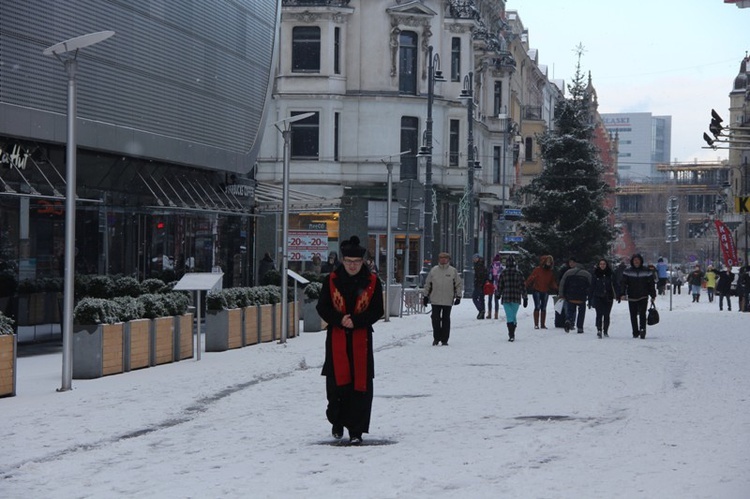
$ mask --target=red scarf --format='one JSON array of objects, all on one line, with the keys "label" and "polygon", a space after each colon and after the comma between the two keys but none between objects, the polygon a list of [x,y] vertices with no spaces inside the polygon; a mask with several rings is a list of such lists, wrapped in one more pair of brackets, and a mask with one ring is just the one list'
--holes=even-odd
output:
[{"label": "red scarf", "polygon": [[[368,377],[368,330],[365,326],[351,330],[354,373],[354,391],[366,392]],[[335,377],[337,386],[342,386],[352,383],[352,376],[347,348],[347,333],[341,325],[333,325],[332,330],[332,357]],[[352,315],[364,312],[369,305],[375,290],[376,275],[370,273],[368,286],[357,298]],[[342,314],[347,314],[344,297],[336,287],[334,281],[336,273],[332,271],[329,277],[329,282],[332,304],[335,310]]]}]

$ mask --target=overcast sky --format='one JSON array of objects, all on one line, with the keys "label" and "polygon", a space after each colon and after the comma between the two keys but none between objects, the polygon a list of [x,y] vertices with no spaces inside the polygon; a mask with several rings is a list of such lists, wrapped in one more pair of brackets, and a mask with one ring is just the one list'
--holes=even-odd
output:
[{"label": "overcast sky", "polygon": [[641,112],[672,116],[672,139],[671,158],[681,162],[708,161],[727,157],[726,151],[705,149],[702,134],[707,131],[712,107],[728,122],[729,96],[742,59],[750,48],[750,9],[740,9],[721,0],[673,0],[618,2],[602,2],[598,0],[569,0],[565,2],[530,0],[507,0],[507,10],[516,10],[529,33],[530,46],[539,50],[539,63],[548,66],[550,78],[564,79],[567,86],[571,82],[577,60],[575,48],[581,43],[585,48],[580,67],[587,75],[590,70],[598,96],[600,113]]}]

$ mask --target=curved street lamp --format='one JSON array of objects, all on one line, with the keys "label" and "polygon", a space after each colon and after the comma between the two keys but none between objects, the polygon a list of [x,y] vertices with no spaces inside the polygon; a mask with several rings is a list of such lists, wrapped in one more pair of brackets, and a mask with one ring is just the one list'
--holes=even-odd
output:
[{"label": "curved street lamp", "polygon": [[64,267],[63,320],[62,384],[58,391],[67,391],[72,388],[73,320],[75,253],[76,182],[76,159],[77,155],[76,132],[77,103],[76,86],[77,57],[80,49],[90,46],[105,40],[114,35],[115,31],[101,31],[69,39],[46,48],[42,53],[46,56],[54,56],[64,65],[68,78],[67,134],[66,157],[65,239]]},{"label": "curved street lamp", "polygon": [[459,98],[467,100],[467,173],[466,204],[468,211],[467,222],[465,232],[464,277],[464,291],[466,297],[472,297],[474,289],[473,262],[472,257],[476,247],[476,242],[474,232],[474,157],[474,143],[473,130],[474,110],[473,87],[473,72],[470,71],[464,79],[462,88]]}]

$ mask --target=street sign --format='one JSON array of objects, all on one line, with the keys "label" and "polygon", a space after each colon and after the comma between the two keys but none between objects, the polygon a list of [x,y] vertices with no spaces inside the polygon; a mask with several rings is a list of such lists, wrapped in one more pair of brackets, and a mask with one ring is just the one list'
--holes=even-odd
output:
[{"label": "street sign", "polygon": [[507,242],[513,242],[518,243],[523,242],[523,236],[505,236],[504,241]]},{"label": "street sign", "polygon": [[521,217],[522,215],[522,210],[520,209],[506,208],[504,211],[504,215],[507,217]]},{"label": "street sign", "polygon": [[735,212],[740,213],[750,213],[750,197],[735,197]]},{"label": "street sign", "polygon": [[403,230],[418,231],[421,227],[423,220],[421,206],[413,207],[410,209],[404,206],[399,206],[398,211],[397,230]]}]

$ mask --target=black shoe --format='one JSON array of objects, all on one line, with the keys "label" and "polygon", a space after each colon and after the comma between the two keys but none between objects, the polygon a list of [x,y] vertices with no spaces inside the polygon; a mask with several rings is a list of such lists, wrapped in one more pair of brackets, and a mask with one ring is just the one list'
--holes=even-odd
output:
[{"label": "black shoe", "polygon": [[478,316],[477,314],[477,319],[484,319],[484,311],[479,311]]},{"label": "black shoe", "polygon": [[362,439],[361,435],[357,436],[357,435],[353,436],[350,436],[350,440],[349,441],[350,445],[352,445],[356,446],[361,445],[363,440]]},{"label": "black shoe", "polygon": [[566,321],[564,325],[564,329],[567,334],[571,329],[572,327],[571,323]]},{"label": "black shoe", "polygon": [[333,425],[332,428],[332,435],[334,439],[339,440],[343,437],[343,430],[344,432],[343,426],[339,425]]},{"label": "black shoe", "polygon": [[645,339],[646,335],[646,330],[644,329],[642,329],[639,335],[640,339]]},{"label": "black shoe", "polygon": [[640,333],[638,332],[634,332],[633,334],[633,338],[638,338],[640,337]]},{"label": "black shoe", "polygon": [[510,342],[514,342],[514,337],[509,337],[508,341]]},{"label": "black shoe", "polygon": [[581,328],[580,327],[577,331],[578,334],[583,334],[584,332],[585,331]]},{"label": "black shoe", "polygon": [[447,341],[443,341],[445,342],[442,342],[442,346],[448,346],[448,342]]},{"label": "black shoe", "polygon": [[600,331],[597,332],[597,337],[601,339],[602,337],[602,332]]},{"label": "black shoe", "polygon": [[434,340],[432,344],[433,346],[437,346],[439,343],[439,341],[438,340]]},{"label": "black shoe", "polygon": [[607,332],[604,332],[603,335],[605,337],[609,337]]}]

